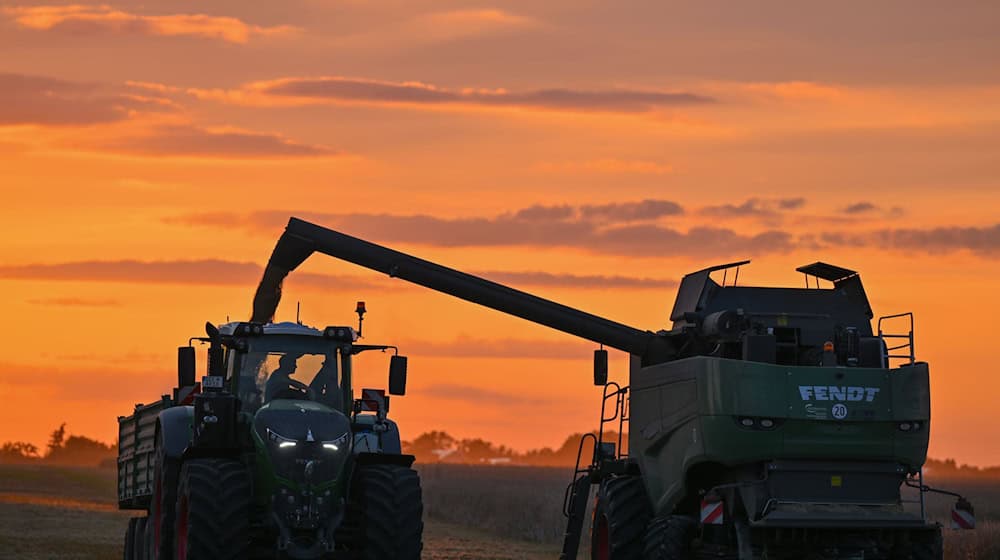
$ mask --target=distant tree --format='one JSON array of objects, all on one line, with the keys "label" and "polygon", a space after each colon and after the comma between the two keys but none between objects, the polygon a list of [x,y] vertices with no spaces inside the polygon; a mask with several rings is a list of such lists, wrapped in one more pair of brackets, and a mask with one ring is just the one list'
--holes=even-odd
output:
[{"label": "distant tree", "polygon": [[66,424],[64,421],[57,429],[52,432],[48,445],[48,451],[47,455],[50,455],[61,448],[64,443],[66,432]]},{"label": "distant tree", "polygon": [[17,463],[33,461],[39,459],[39,451],[37,447],[31,443],[16,441],[14,442],[7,442],[0,446],[0,462],[11,463]]},{"label": "distant tree", "polygon": [[84,436],[71,435],[66,437],[63,445],[51,451],[45,458],[47,462],[85,466],[97,466],[107,459],[117,456],[117,450],[115,446],[105,444],[96,440],[91,439]]},{"label": "distant tree", "polygon": [[402,446],[405,452],[414,455],[420,463],[438,462],[442,456],[452,453],[456,449],[457,440],[445,432],[441,431],[431,431],[422,434],[412,441],[408,442],[403,442]]}]

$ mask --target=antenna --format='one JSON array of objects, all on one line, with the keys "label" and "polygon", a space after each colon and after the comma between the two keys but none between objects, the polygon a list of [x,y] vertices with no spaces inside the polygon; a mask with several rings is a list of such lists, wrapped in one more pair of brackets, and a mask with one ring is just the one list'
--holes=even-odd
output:
[{"label": "antenna", "polygon": [[296,317],[296,323],[300,325],[302,324],[300,318],[301,302],[297,300]]}]

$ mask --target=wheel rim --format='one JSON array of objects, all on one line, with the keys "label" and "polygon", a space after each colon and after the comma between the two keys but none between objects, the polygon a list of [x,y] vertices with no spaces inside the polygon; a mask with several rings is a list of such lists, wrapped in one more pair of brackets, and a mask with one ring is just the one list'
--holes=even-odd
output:
[{"label": "wheel rim", "polygon": [[598,519],[595,547],[595,556],[596,560],[610,560],[610,553],[609,530],[606,516],[602,515]]},{"label": "wheel rim", "polygon": [[177,516],[178,524],[176,532],[176,548],[175,552],[178,560],[186,560],[187,555],[188,521],[188,501],[186,496],[182,496],[178,506]]}]

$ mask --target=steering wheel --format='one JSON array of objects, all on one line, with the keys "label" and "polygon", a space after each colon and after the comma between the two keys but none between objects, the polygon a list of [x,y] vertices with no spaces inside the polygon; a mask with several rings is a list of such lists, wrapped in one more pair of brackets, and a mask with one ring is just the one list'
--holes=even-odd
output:
[{"label": "steering wheel", "polygon": [[312,400],[316,400],[315,391],[306,384],[294,379],[289,378],[287,381],[287,386],[279,390],[272,398],[272,400],[283,399]]}]

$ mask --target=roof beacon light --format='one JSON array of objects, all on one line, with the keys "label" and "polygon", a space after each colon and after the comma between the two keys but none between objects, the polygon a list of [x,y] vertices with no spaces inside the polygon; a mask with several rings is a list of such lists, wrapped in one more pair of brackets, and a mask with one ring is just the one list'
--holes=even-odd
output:
[{"label": "roof beacon light", "polygon": [[356,312],[359,318],[359,327],[357,333],[358,337],[362,337],[362,332],[363,318],[366,311],[365,301],[358,301],[356,307]]}]

